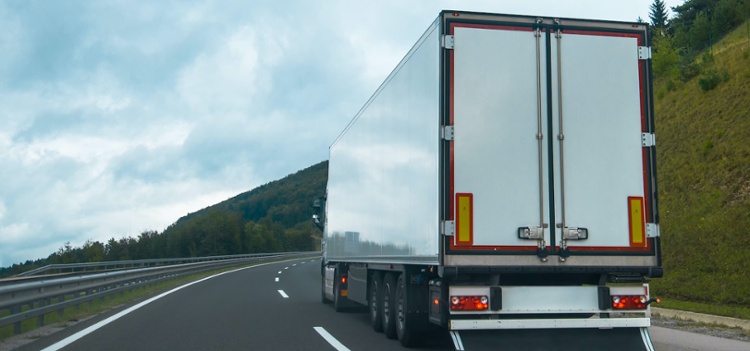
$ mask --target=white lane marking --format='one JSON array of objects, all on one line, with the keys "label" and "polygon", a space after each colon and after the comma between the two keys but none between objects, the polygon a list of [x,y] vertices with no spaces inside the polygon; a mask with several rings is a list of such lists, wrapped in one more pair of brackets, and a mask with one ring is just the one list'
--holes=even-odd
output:
[{"label": "white lane marking", "polygon": [[97,323],[66,338],[42,350],[44,351],[56,351],[67,346],[76,341],[118,319],[152,302],[168,295],[182,289],[218,276],[243,270],[273,264],[278,262],[268,262],[270,263],[265,263],[224,272],[182,285],[173,289],[151,298],[131,307]]},{"label": "white lane marking", "polygon": [[275,282],[279,282],[279,277],[276,277],[275,280]]},{"label": "white lane marking", "polygon": [[282,271],[278,271],[278,274],[282,274]]},{"label": "white lane marking", "polygon": [[279,294],[284,298],[289,298],[289,296],[282,290],[278,290]]},{"label": "white lane marking", "polygon": [[287,270],[290,268],[288,267],[283,268],[286,270]]},{"label": "white lane marking", "polygon": [[640,330],[641,336],[645,346],[648,351],[654,351],[654,347],[652,342],[647,328],[640,328]]},{"label": "white lane marking", "polygon": [[303,261],[302,260],[301,264],[305,264],[307,262]]},{"label": "white lane marking", "polygon": [[294,264],[292,265],[293,267],[297,265],[298,264]]},{"label": "white lane marking", "polygon": [[327,342],[337,350],[340,351],[350,351],[350,350],[329,333],[322,327],[314,327],[315,331],[319,333]]},{"label": "white lane marking", "polygon": [[450,331],[450,334],[453,340],[455,350],[464,350],[464,347],[462,343],[462,340],[458,331]]}]

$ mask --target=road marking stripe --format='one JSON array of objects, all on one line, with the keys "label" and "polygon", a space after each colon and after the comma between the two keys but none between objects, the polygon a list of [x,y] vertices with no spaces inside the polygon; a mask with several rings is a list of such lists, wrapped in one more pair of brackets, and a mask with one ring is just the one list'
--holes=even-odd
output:
[{"label": "road marking stripe", "polygon": [[327,342],[337,350],[340,351],[350,351],[350,350],[329,333],[322,327],[314,327],[315,331],[319,333]]},{"label": "road marking stripe", "polygon": [[294,264],[292,265],[293,267],[297,265],[298,264]]},{"label": "road marking stripe", "polygon": [[289,269],[289,268],[288,266],[283,269],[287,270]]},{"label": "road marking stripe", "polygon": [[450,334],[453,340],[455,350],[464,350],[464,347],[462,343],[462,340],[458,331],[450,331]]},{"label": "road marking stripe", "polygon": [[275,280],[275,282],[279,282],[279,277],[276,277]]},{"label": "road marking stripe", "polygon": [[247,269],[259,267],[276,263],[278,262],[268,262],[270,263],[265,263],[224,272],[211,276],[180,286],[156,296],[144,301],[103,320],[80,331],[42,350],[43,351],[56,351],[67,346],[76,341],[118,319],[154,301],[159,299],[179,290],[215,277]]},{"label": "road marking stripe", "polygon": [[278,274],[282,274],[282,271],[278,271]]},{"label": "road marking stripe", "polygon": [[283,298],[289,298],[289,296],[282,290],[278,290],[278,291]]},{"label": "road marking stripe", "polygon": [[650,335],[647,328],[640,328],[640,330],[641,336],[645,346],[648,351],[654,351],[654,347],[650,337]]}]

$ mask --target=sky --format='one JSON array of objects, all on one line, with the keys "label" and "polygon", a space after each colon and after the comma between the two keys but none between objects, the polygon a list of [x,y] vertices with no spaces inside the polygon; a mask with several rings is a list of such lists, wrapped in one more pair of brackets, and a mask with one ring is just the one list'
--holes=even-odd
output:
[{"label": "sky", "polygon": [[[651,0],[538,0],[534,1],[424,0],[395,1],[307,0],[271,1],[28,1],[0,1],[0,251],[0,267],[48,256],[66,243],[80,247],[88,240],[106,241],[110,238],[135,237],[145,230],[161,231],[181,217],[327,159],[330,144],[443,9],[543,16],[633,21],[640,17],[647,21]],[[682,0],[666,0],[668,7],[679,5]]]}]

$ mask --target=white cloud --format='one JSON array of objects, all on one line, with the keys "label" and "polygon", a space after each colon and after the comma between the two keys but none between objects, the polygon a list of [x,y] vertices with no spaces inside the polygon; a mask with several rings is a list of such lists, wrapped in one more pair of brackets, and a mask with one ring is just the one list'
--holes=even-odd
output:
[{"label": "white cloud", "polygon": [[75,6],[54,2],[40,6],[27,2],[0,2],[0,159],[0,265],[47,256],[68,241],[78,247],[88,239],[100,240],[138,234],[144,230],[161,230],[184,215],[326,159],[329,145],[443,8],[545,15],[633,20],[639,15],[646,18],[651,0],[602,2],[593,0],[520,2],[500,1],[385,1],[361,3],[341,0],[318,3],[300,0],[289,2],[149,2],[80,2]]}]

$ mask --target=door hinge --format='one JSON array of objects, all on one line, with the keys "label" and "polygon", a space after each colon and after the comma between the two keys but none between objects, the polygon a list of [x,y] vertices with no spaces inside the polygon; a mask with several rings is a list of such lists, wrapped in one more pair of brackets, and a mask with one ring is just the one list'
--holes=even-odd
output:
[{"label": "door hinge", "polygon": [[642,133],[642,146],[645,147],[650,147],[655,146],[656,142],[656,138],[655,134],[651,133]]},{"label": "door hinge", "polygon": [[650,223],[646,223],[646,235],[648,238],[652,238],[659,237],[660,235],[660,229],[658,224]]},{"label": "door hinge", "polygon": [[455,221],[449,220],[447,221],[443,221],[442,223],[441,234],[447,236],[454,236],[455,234]]},{"label": "door hinge", "polygon": [[443,126],[441,130],[441,138],[444,140],[449,141],[453,141],[454,139],[454,126]]},{"label": "door hinge", "polygon": [[643,46],[639,46],[638,49],[638,56],[639,60],[648,60],[652,58],[652,49],[651,47]]},{"label": "door hinge", "polygon": [[455,41],[454,35],[444,35],[443,34],[441,42],[442,40],[441,46],[446,49],[452,50],[454,49]]}]

